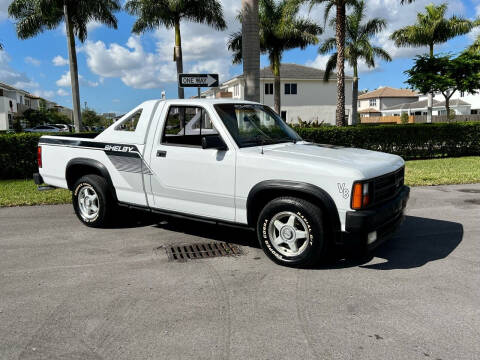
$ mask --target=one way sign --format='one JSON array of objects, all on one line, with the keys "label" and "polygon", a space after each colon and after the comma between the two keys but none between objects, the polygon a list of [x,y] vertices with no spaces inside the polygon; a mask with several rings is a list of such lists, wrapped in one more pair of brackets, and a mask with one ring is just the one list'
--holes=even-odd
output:
[{"label": "one way sign", "polygon": [[179,74],[178,83],[179,81],[179,86],[184,88],[189,87],[219,87],[219,74]]}]

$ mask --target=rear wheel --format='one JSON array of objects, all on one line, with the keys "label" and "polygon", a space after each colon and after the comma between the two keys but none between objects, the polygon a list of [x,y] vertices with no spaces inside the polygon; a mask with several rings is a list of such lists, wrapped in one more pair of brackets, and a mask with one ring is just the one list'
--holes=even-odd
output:
[{"label": "rear wheel", "polygon": [[116,205],[109,190],[107,181],[103,177],[92,174],[81,177],[75,184],[72,199],[74,209],[77,216],[81,222],[90,227],[102,227],[108,224],[113,215]]},{"label": "rear wheel", "polygon": [[293,266],[310,266],[321,261],[324,257],[327,250],[327,246],[324,236],[322,213],[321,209],[314,204],[302,199],[291,197],[281,197],[273,200],[267,204],[260,214],[257,225],[257,234],[261,245],[265,253],[274,261],[282,265]]}]

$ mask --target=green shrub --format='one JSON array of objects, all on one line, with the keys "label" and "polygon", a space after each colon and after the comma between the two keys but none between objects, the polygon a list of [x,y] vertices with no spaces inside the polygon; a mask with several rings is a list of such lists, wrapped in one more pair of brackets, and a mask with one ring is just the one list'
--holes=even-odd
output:
[{"label": "green shrub", "polygon": [[[37,150],[39,138],[46,134],[36,133],[21,133],[17,134],[0,134],[0,179],[23,179],[32,178],[33,173],[38,172],[37,161]],[[59,133],[50,135],[84,137],[92,137],[97,134],[87,133],[79,134]]]},{"label": "green shrub", "polygon": [[349,147],[354,147],[396,154],[406,159],[416,159],[442,157],[452,157],[476,155],[480,155],[480,122],[466,122],[464,123],[450,123],[418,124],[336,127],[306,128],[295,128],[300,136],[306,140],[317,143],[330,144]]},{"label": "green shrub", "polygon": [[401,118],[401,123],[404,124],[408,124],[409,120],[409,116],[408,113],[403,112],[401,115],[400,120]]}]

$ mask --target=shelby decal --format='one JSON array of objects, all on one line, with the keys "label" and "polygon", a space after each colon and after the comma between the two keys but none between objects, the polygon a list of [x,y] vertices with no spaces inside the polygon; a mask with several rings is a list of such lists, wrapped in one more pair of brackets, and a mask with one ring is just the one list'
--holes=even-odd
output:
[{"label": "shelby decal", "polygon": [[135,152],[135,147],[126,146],[114,145],[106,145],[104,149],[105,151],[122,152],[126,153],[127,152]]}]

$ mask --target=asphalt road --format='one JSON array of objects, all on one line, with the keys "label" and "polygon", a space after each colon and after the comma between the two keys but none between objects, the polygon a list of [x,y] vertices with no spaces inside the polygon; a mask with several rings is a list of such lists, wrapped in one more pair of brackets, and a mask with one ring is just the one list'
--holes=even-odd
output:
[{"label": "asphalt road", "polygon": [[[230,228],[205,225],[193,222],[165,223],[158,219],[145,219],[141,224],[129,218],[120,228],[96,230],[81,226],[70,206],[53,206],[0,209],[0,359],[287,359],[480,359],[480,185],[413,188],[406,221],[394,238],[376,251],[373,258],[362,263],[339,260],[321,269],[301,270],[281,267],[269,261],[258,247],[253,233]],[[168,244],[196,242],[207,239],[230,241],[241,245],[246,254],[235,258],[216,258],[183,263],[169,262],[162,247]]]}]

